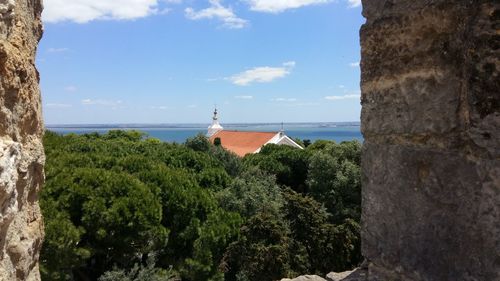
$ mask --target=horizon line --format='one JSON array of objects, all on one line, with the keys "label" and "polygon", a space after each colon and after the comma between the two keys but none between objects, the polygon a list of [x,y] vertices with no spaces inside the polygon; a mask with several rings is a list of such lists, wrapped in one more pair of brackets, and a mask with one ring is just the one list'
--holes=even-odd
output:
[{"label": "horizon line", "polygon": [[[44,124],[45,127],[73,126],[132,126],[155,125],[157,126],[162,125],[210,125],[210,122],[197,122],[175,123],[176,122],[168,123],[129,123],[123,122],[125,123],[60,123]],[[349,123],[360,124],[362,121],[309,121],[311,122],[306,121],[304,122],[226,122],[221,124],[232,125],[272,125],[291,124],[345,124]]]}]

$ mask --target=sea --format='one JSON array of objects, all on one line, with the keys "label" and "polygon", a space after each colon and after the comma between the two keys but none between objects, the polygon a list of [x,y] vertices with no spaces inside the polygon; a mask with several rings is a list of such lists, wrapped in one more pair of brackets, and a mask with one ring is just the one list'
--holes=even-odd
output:
[{"label": "sea", "polygon": [[[242,124],[221,124],[226,130],[249,131],[278,132],[283,128],[285,132],[289,137],[304,140],[310,140],[313,142],[317,140],[330,140],[338,142],[356,140],[362,142],[363,138],[360,129],[360,122],[323,122],[321,123],[264,123]],[[143,132],[150,136],[166,142],[170,142],[183,143],[185,140],[198,134],[206,134],[209,124],[107,124],[103,125],[88,124],[84,125],[47,125],[46,129],[63,135],[70,134],[83,134],[96,132],[99,133],[105,133],[111,130],[138,130]]]}]

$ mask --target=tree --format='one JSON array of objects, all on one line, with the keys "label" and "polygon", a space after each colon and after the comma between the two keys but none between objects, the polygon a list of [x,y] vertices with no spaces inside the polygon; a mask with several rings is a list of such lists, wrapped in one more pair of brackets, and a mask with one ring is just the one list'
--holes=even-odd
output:
[{"label": "tree", "polygon": [[237,238],[242,221],[240,216],[236,213],[228,212],[222,210],[218,210],[210,214],[205,222],[199,229],[199,235],[193,244],[193,253],[192,258],[187,258],[185,266],[180,269],[188,280],[205,280],[209,281],[224,280],[224,275],[218,266],[213,266],[219,264],[223,257],[225,250],[229,243],[233,241]]},{"label": "tree", "polygon": [[303,142],[305,148],[306,148],[312,144],[311,141],[312,140],[306,139],[305,139],[301,142]]},{"label": "tree", "polygon": [[361,214],[361,173],[359,164],[360,160],[360,147],[359,143],[353,142],[346,142],[339,145],[334,144],[320,151],[316,151],[310,159],[308,180],[307,181],[311,194],[315,199],[324,204],[330,213],[332,213],[332,222],[339,224],[343,222],[347,217],[359,222]]},{"label": "tree", "polygon": [[41,265],[40,270],[43,280],[72,280],[72,268],[77,268],[83,266],[85,261],[91,256],[91,249],[85,247],[80,244],[81,239],[85,232],[84,227],[76,227],[71,221],[67,212],[57,210],[57,203],[53,200],[47,198],[44,202],[44,208],[43,213],[45,224],[45,239],[41,254]]},{"label": "tree", "polygon": [[241,159],[235,154],[225,149],[221,146],[213,146],[209,153],[212,157],[216,159],[224,168],[228,174],[232,177],[238,176],[241,172],[243,168],[242,167]]},{"label": "tree", "polygon": [[99,277],[98,281],[174,281],[179,280],[176,273],[170,268],[167,270],[160,268],[155,267],[155,261],[151,256],[147,261],[146,265],[138,264],[137,263],[129,270],[115,268],[111,271],[107,271],[100,277]]},{"label": "tree", "polygon": [[234,179],[228,187],[217,194],[219,203],[224,209],[238,213],[245,218],[249,218],[260,212],[265,211],[279,217],[283,201],[281,192],[275,181],[275,177],[268,174],[255,167],[251,167],[238,177]]},{"label": "tree", "polygon": [[185,143],[186,146],[196,151],[204,152],[208,152],[211,146],[211,144],[206,136],[200,133],[197,136],[187,139]]},{"label": "tree", "polygon": [[221,146],[222,145],[221,141],[222,140],[218,137],[214,139],[214,145],[217,146]]},{"label": "tree", "polygon": [[331,271],[343,271],[357,266],[360,260],[359,249],[359,224],[351,220],[343,222],[343,225],[337,226],[329,223],[329,215],[325,208],[318,202],[308,196],[304,196],[291,190],[283,191],[286,202],[284,209],[285,218],[289,223],[291,232],[291,236],[297,243],[305,248],[307,264],[308,265],[307,272],[323,275]]},{"label": "tree", "polygon": [[224,168],[208,168],[210,169],[205,169],[197,176],[199,184],[202,187],[211,189],[217,191],[221,190],[227,187],[231,181],[231,179]]},{"label": "tree", "polygon": [[[315,272],[323,274],[331,270],[345,270],[357,265],[361,259],[359,237],[360,195],[360,144],[356,142],[335,143],[330,141],[316,142],[304,150],[272,145],[266,146],[260,154],[246,156],[243,160],[220,146],[211,145],[204,136],[197,136],[184,145],[170,144],[147,138],[139,132],[113,131],[107,134],[66,135],[62,136],[47,131],[44,141],[47,159],[46,168],[46,185],[41,194],[41,205],[46,227],[46,237],[41,254],[41,274],[45,280],[95,280],[99,277],[136,280],[162,278],[173,268],[184,281],[224,280],[269,280]],[[145,261],[151,255],[158,258],[153,267]]]},{"label": "tree", "polygon": [[[150,251],[155,247],[164,247],[167,236],[167,229],[161,225],[161,205],[156,195],[159,191],[151,189],[127,174],[92,168],[78,168],[61,172],[55,177],[48,178],[46,184],[46,191],[42,196],[42,205],[47,221],[49,233],[47,240],[49,247],[45,248],[42,254],[45,260],[53,254],[61,255],[60,246],[55,245],[61,238],[69,242],[69,249],[64,251],[82,262],[69,264],[73,265],[72,274],[97,277],[114,265],[129,266],[140,257]],[[68,260],[62,260],[60,264],[48,263],[48,271],[67,271]],[[69,238],[54,237],[53,235],[67,230],[73,230],[64,235]],[[90,268],[85,265],[88,263],[96,264]],[[81,268],[87,268],[83,272]]]},{"label": "tree", "polygon": [[260,153],[246,156],[243,163],[247,166],[256,166],[270,174],[275,175],[278,183],[290,187],[296,191],[306,193],[307,191],[307,187],[306,183],[308,168],[308,159],[309,155],[307,151],[288,146],[282,146],[270,144],[263,147]]},{"label": "tree", "polygon": [[[182,145],[175,145],[135,138],[123,133],[61,136],[48,132],[45,139],[47,160],[46,170],[47,182],[42,194],[41,206],[46,219],[47,235],[41,258],[43,277],[50,280],[95,279],[107,271],[112,271],[114,266],[121,269],[124,274],[132,271],[134,264],[140,264],[147,255],[158,254],[157,267],[167,269],[172,265],[181,273],[183,280],[214,280],[222,275],[218,267],[226,247],[235,240],[241,223],[240,215],[220,209],[214,191],[224,189],[231,183],[224,166],[210,151],[195,151]],[[227,155],[222,150],[219,155]],[[55,255],[64,259],[54,259]]]},{"label": "tree", "polygon": [[290,265],[290,260],[293,256],[289,236],[289,230],[283,221],[272,214],[262,212],[253,217],[241,228],[240,238],[228,247],[221,266],[226,272],[225,276],[228,281],[238,280],[259,281],[270,281],[293,275]]},{"label": "tree", "polygon": [[[146,134],[142,132],[135,130],[126,131],[120,130],[109,130],[107,134],[103,135],[104,140],[105,139],[125,139],[129,141],[137,142],[145,138]],[[95,137],[96,135],[95,134],[91,135],[91,136]]]}]

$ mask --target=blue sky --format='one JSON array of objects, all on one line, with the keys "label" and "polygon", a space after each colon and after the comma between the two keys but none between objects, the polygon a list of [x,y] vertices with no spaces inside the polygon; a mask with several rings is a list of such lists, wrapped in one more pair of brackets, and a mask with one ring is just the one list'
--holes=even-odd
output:
[{"label": "blue sky", "polygon": [[209,123],[215,103],[220,110],[222,123],[280,122],[359,121],[360,110],[359,69],[360,52],[359,41],[359,29],[364,20],[361,14],[360,0],[196,0],[45,0],[45,33],[38,50],[37,65],[40,71],[45,120],[47,124],[162,123]]}]

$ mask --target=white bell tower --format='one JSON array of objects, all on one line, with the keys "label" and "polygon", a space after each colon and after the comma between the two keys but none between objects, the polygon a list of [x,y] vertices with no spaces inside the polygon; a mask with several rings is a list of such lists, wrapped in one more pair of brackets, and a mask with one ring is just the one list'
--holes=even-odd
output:
[{"label": "white bell tower", "polygon": [[212,123],[208,128],[207,137],[210,137],[214,135],[218,132],[223,130],[223,127],[219,124],[218,117],[218,112],[216,107],[215,109]]}]

